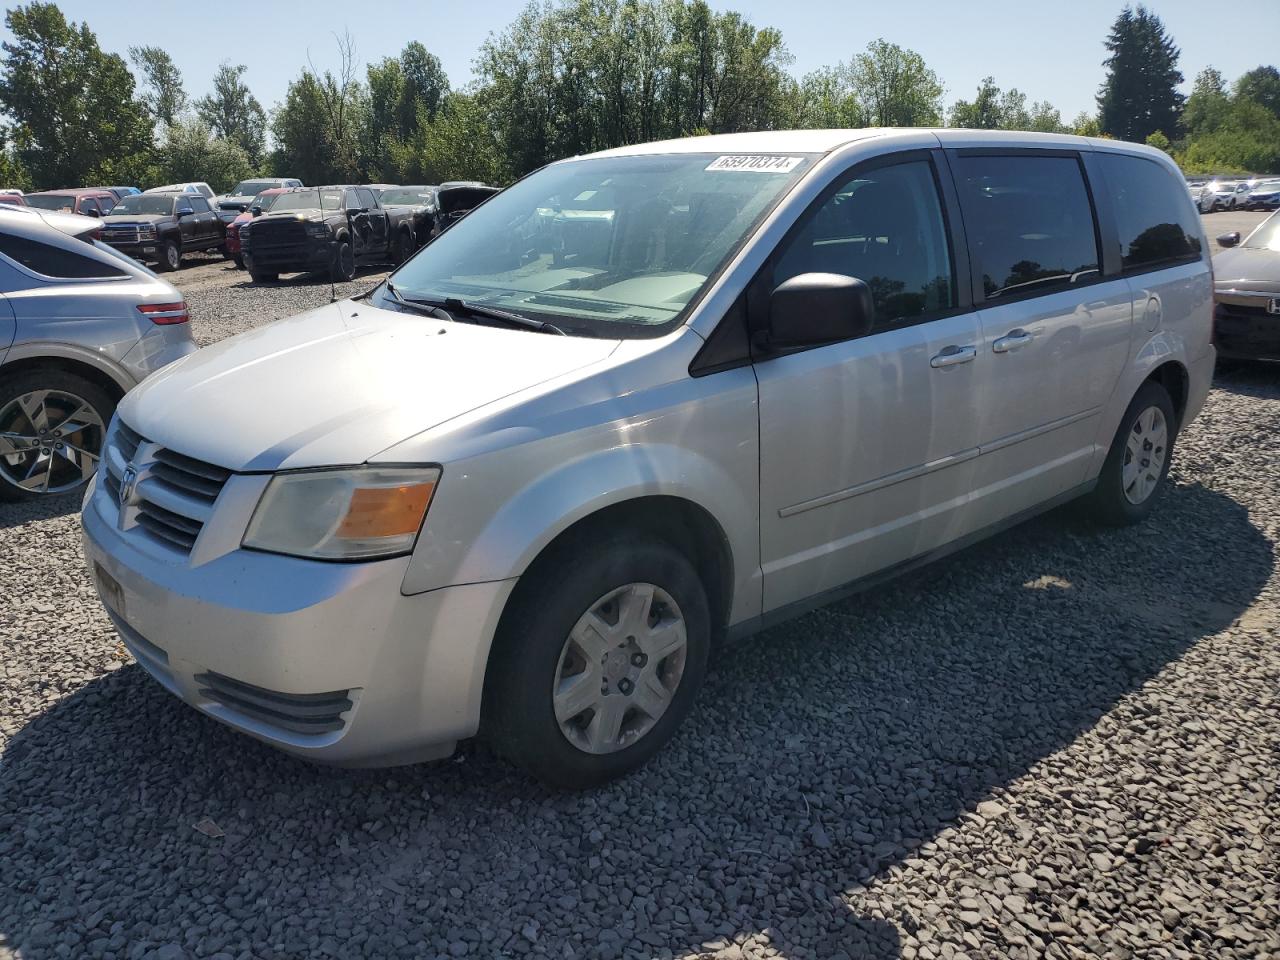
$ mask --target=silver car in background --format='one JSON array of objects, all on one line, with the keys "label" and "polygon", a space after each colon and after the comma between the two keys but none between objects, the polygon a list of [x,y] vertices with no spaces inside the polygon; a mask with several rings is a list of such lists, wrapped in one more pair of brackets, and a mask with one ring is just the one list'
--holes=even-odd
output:
[{"label": "silver car in background", "polygon": [[27,499],[66,493],[83,485],[97,470],[107,426],[121,397],[150,373],[196,349],[189,330],[187,307],[180,293],[146,269],[91,237],[101,225],[90,217],[0,209],[0,500]]}]

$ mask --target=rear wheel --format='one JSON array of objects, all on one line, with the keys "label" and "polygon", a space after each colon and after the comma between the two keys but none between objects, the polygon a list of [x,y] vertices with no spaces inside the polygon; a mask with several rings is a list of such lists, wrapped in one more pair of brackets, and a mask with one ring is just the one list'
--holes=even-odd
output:
[{"label": "rear wheel", "polygon": [[1137,523],[1148,516],[1164,487],[1170,465],[1176,434],[1176,415],[1168,391],[1158,383],[1148,381],[1142,385],[1125,412],[1094,490],[1089,499],[1092,515],[1106,524],[1118,526]]},{"label": "rear wheel", "polygon": [[659,540],[616,539],[547,559],[529,575],[504,618],[491,661],[486,693],[486,730],[500,752],[540,779],[559,787],[588,788],[628,773],[645,763],[668,741],[690,710],[704,676],[710,642],[710,620],[706,593],[693,567],[681,553]]},{"label": "rear wheel", "polygon": [[344,240],[339,242],[338,246],[335,251],[331,271],[331,279],[337,282],[354,280],[356,270],[354,252],[349,242]]},{"label": "rear wheel", "polygon": [[0,500],[33,499],[71,492],[83,486],[93,475],[103,451],[106,428],[116,404],[99,386],[75,374],[55,369],[34,369],[0,382]]},{"label": "rear wheel", "polygon": [[178,270],[181,266],[182,254],[178,243],[173,240],[166,240],[161,243],[159,266],[162,271],[169,272]]}]

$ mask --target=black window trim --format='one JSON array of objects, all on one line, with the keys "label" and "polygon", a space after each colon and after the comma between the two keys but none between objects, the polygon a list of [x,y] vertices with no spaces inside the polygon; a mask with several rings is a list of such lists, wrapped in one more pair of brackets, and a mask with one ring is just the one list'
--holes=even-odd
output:
[{"label": "black window trim", "polygon": [[[1201,225],[1201,248],[1198,254],[1163,260],[1134,267],[1124,267],[1117,215],[1111,189],[1107,181],[1101,160],[1105,156],[1117,156],[1149,163],[1168,179],[1172,179],[1170,172],[1154,159],[1134,153],[1118,151],[1091,151],[1086,156],[1086,168],[1091,179],[1096,180],[1100,208],[1106,211],[1109,237],[1113,238],[1111,244],[1113,261],[1109,266],[1108,276],[1129,278],[1207,261],[1211,258],[1210,245]],[[1201,215],[1193,202],[1191,203],[1198,222]]]},{"label": "black window trim", "polygon": [[[1117,275],[1108,274],[1108,242],[1103,238],[1117,235],[1113,227],[1104,234],[1098,199],[1090,182],[1088,166],[1085,157],[1090,151],[1066,148],[1006,147],[993,146],[976,148],[950,148],[945,151],[949,161],[978,157],[1009,157],[1024,156],[1072,159],[1077,163],[1092,216],[1095,246],[1100,266],[1095,276],[1076,284],[1044,290],[1031,290],[994,299],[987,299],[983,281],[982,266],[977,257],[970,258],[971,295],[977,309],[988,309],[1007,304],[1076,291],[1116,279]],[[977,211],[965,202],[963,194],[959,190],[959,172],[955,164],[951,167],[963,217],[976,219]],[[1108,206],[1106,216],[1107,224],[1111,227],[1111,212]],[[1112,265],[1118,267],[1118,240],[1115,240],[1117,261]]]},{"label": "black window trim", "polygon": [[[936,148],[915,148],[880,155],[861,161],[839,173],[805,209],[776,244],[747,287],[747,323],[753,362],[848,342],[854,339],[866,339],[973,311],[972,292],[963,279],[969,272],[969,259],[959,210],[943,152]],[[953,293],[956,303],[953,307],[916,316],[885,329],[874,329],[862,337],[784,349],[775,348],[762,350],[755,335],[767,328],[770,279],[782,252],[831,198],[850,182],[872,171],[922,161],[928,164],[938,196],[940,212],[943,218],[943,234],[948,245]]]},{"label": "black window trim", "polygon": [[84,256],[82,251],[65,248],[57,244],[15,233],[10,234],[0,231],[0,236],[7,236],[59,250],[65,253],[97,264],[105,270],[112,270],[116,273],[97,276],[67,277],[43,273],[23,263],[1,250],[0,255],[4,262],[21,273],[42,282],[49,282],[57,284],[101,283],[106,282],[124,282],[139,279],[122,268],[90,256]]}]

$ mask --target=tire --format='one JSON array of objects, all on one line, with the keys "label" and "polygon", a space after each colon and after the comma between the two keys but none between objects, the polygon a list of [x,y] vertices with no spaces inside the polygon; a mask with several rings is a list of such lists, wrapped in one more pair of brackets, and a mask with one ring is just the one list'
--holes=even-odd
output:
[{"label": "tire", "polygon": [[336,248],[330,272],[333,282],[341,282],[353,280],[356,273],[354,253],[349,241],[341,240]]},{"label": "tire", "polygon": [[237,269],[245,269],[245,265],[243,257],[241,254],[233,254],[232,259],[234,264]]},{"label": "tire", "polygon": [[1139,389],[1125,412],[1100,474],[1097,485],[1087,500],[1090,516],[1102,523],[1112,526],[1132,525],[1142,521],[1150,514],[1164,488],[1176,441],[1177,419],[1169,393],[1158,383],[1147,381]]},{"label": "tire", "polygon": [[[0,440],[0,500],[11,501],[41,499],[79,491],[92,475],[101,456],[108,425],[116,403],[100,386],[78,375],[54,368],[36,368],[0,380],[0,435],[9,434],[7,440]],[[68,425],[80,427],[68,433],[55,433]],[[20,442],[25,449],[15,449]]]},{"label": "tire", "polygon": [[[669,740],[690,710],[705,674],[710,643],[710,617],[705,588],[686,556],[661,541],[632,537],[613,539],[544,557],[520,583],[499,629],[486,678],[484,732],[497,751],[539,779],[558,788],[581,789],[601,784],[640,768]],[[582,698],[565,697],[558,717],[554,687],[567,684],[563,677],[580,677]],[[647,618],[628,623],[625,611],[642,609],[646,590],[651,591]],[[577,629],[594,611],[599,632]],[[609,717],[614,718],[615,737],[602,732]],[[683,626],[683,648],[678,647]]]},{"label": "tire", "polygon": [[402,230],[397,233],[396,240],[392,252],[393,265],[399,266],[408,260],[414,252],[414,243],[410,231]]},{"label": "tire", "polygon": [[181,268],[182,254],[180,246],[174,240],[164,240],[161,245],[159,264],[159,270],[163,272],[172,272]]}]

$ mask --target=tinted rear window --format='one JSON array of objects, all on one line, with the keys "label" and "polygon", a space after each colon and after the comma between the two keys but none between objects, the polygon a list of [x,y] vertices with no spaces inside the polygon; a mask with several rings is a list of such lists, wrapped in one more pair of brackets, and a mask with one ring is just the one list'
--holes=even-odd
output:
[{"label": "tinted rear window", "polygon": [[1143,158],[1113,154],[1099,154],[1098,160],[1114,201],[1124,269],[1131,270],[1198,259],[1201,253],[1200,226],[1192,209],[1186,202],[1172,174],[1157,163]]},{"label": "tinted rear window", "polygon": [[1057,291],[1098,279],[1099,257],[1092,209],[1079,161],[1073,157],[1012,155],[1008,156],[960,156],[957,163],[970,246],[981,267],[986,298],[990,300]]},{"label": "tinted rear window", "polygon": [[0,233],[0,252],[33,272],[50,277],[69,279],[121,277],[128,276],[128,272],[93,258],[79,255],[61,248],[16,236]]}]

